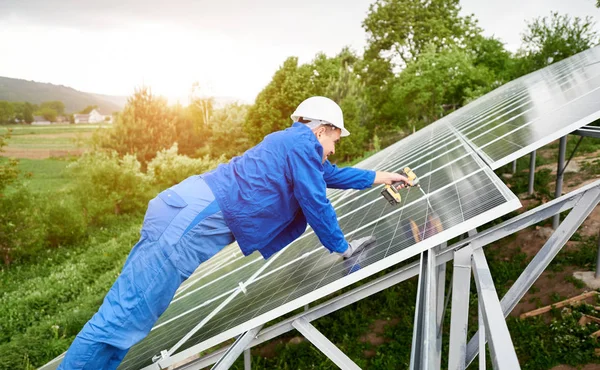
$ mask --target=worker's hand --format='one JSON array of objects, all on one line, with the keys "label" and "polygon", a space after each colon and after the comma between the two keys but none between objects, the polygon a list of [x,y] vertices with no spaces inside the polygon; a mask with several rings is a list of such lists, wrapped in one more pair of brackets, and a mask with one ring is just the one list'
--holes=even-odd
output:
[{"label": "worker's hand", "polygon": [[397,173],[389,172],[377,171],[375,177],[374,184],[385,184],[390,185],[394,184],[397,189],[401,189],[410,186],[412,186],[412,182],[405,176],[401,174]]},{"label": "worker's hand", "polygon": [[341,255],[345,258],[349,258],[362,250],[367,247],[374,244],[376,242],[376,238],[373,236],[369,236],[357,239],[356,239],[348,243],[348,247],[346,251]]}]

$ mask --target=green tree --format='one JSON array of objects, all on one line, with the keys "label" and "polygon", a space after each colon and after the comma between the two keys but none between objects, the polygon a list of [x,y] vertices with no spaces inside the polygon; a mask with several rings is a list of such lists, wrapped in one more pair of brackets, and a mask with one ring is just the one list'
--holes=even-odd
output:
[{"label": "green tree", "polygon": [[490,89],[494,80],[494,75],[484,66],[475,66],[474,58],[470,53],[458,48],[449,49],[439,52],[432,46],[421,54],[418,59],[403,70],[394,86],[391,99],[402,108],[403,121],[411,127],[418,129],[440,118],[447,111],[457,109],[465,103],[465,99],[476,89]]},{"label": "green tree", "polygon": [[3,123],[9,123],[13,122],[15,117],[14,118],[15,114],[13,103],[6,101],[0,101],[0,124]]},{"label": "green tree", "polygon": [[97,144],[101,147],[116,150],[120,155],[135,154],[143,166],[154,157],[159,150],[169,148],[176,140],[176,133],[175,126],[177,117],[174,111],[169,108],[165,99],[153,95],[149,88],[143,87],[136,90],[132,97],[130,97],[122,113],[117,118],[111,130],[100,130],[96,137]]},{"label": "green tree", "polygon": [[537,18],[527,24],[526,30],[522,35],[522,45],[517,54],[519,61],[517,75],[529,73],[588,49],[598,44],[598,34],[594,29],[595,23],[592,16],[588,16],[584,19],[577,17],[572,18],[566,14],[561,15],[557,12],[552,12],[550,16]]},{"label": "green tree", "polygon": [[93,110],[98,108],[98,106],[96,105],[89,105],[78,113],[83,114],[88,114]]},{"label": "green tree", "polygon": [[493,72],[499,81],[503,82],[507,82],[513,79],[514,77],[512,73],[514,66],[513,58],[510,52],[506,50],[502,42],[494,37],[487,37],[480,35],[476,35],[471,41],[468,48],[466,50],[471,52],[473,56],[473,64],[476,66],[482,66]]},{"label": "green tree", "polygon": [[58,114],[59,113],[55,110],[51,108],[47,107],[42,107],[37,112],[36,110],[35,115],[42,116],[47,120],[51,122],[55,122],[57,118]]},{"label": "green tree", "polygon": [[368,35],[367,53],[372,57],[379,56],[392,61],[396,64],[407,65],[421,53],[427,45],[434,44],[438,50],[450,46],[467,44],[469,39],[481,33],[472,15],[462,17],[459,13],[461,9],[458,0],[433,0],[429,1],[413,0],[377,0],[374,4],[370,5],[367,17],[363,22],[363,26]]},{"label": "green tree", "polygon": [[46,102],[42,102],[40,106],[40,110],[42,110],[46,108],[54,110],[57,114],[58,115],[63,115],[65,110],[65,106],[63,102],[59,101],[50,101]]},{"label": "green tree", "polygon": [[228,158],[241,154],[250,147],[248,138],[243,128],[245,118],[249,109],[248,105],[234,103],[229,104],[222,108],[214,111],[211,120],[211,124],[212,134],[210,140],[210,153],[213,158],[217,158],[222,155]]},{"label": "green tree", "polygon": [[33,117],[33,113],[38,109],[37,105],[32,104],[28,102],[23,102],[19,107],[20,111],[18,112],[19,116],[18,118],[29,124],[33,122],[34,118]]},{"label": "green tree", "polygon": [[274,75],[271,81],[258,95],[254,105],[250,108],[244,124],[244,128],[252,145],[258,143],[269,133],[283,129],[291,125],[290,117],[297,105],[305,99],[315,94],[315,88],[311,81],[311,76],[314,74],[312,66],[306,64],[299,66],[297,57],[289,57]]},{"label": "green tree", "polygon": [[254,105],[250,107],[244,125],[244,129],[248,136],[250,145],[258,143],[269,133],[287,128],[291,123],[290,116],[300,102],[311,96],[318,95],[327,96],[330,83],[339,79],[343,65],[354,73],[359,58],[345,47],[337,56],[330,58],[321,53],[317,54],[311,63],[299,65],[297,57],[291,57],[286,60],[281,68],[276,72],[271,81],[258,95]]},{"label": "green tree", "polygon": [[395,127],[398,123],[398,105],[389,99],[396,74],[417,58],[427,45],[433,45],[437,51],[454,46],[467,47],[481,32],[472,15],[466,16],[460,15],[459,0],[433,0],[429,1],[413,0],[378,0],[370,6],[367,16],[362,25],[368,36],[367,44],[364,55],[364,61],[360,67],[362,80],[364,81],[369,105],[374,120],[381,127]]}]

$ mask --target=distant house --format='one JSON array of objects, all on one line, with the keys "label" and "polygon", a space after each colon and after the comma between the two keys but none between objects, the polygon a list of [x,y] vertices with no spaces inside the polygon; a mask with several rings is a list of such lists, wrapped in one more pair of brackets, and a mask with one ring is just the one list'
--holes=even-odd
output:
[{"label": "distant house", "polygon": [[87,123],[113,123],[113,118],[111,114],[105,115],[101,113],[98,110],[94,109],[88,114],[74,114],[74,124]]},{"label": "distant house", "polygon": [[49,125],[52,123],[44,117],[42,116],[34,116],[34,119],[32,123],[30,124],[35,125]]}]

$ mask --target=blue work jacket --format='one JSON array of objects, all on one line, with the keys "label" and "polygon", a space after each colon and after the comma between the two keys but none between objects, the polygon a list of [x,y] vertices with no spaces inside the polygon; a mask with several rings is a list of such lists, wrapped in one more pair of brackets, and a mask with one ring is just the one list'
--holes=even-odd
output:
[{"label": "blue work jacket", "polygon": [[303,124],[295,122],[290,128],[267,135],[263,141],[240,156],[234,158],[227,164],[221,164],[214,170],[202,176],[211,189],[223,213],[226,222],[236,239],[242,251],[246,256],[258,250],[265,259],[277,252],[297,238],[306,230],[307,220],[323,245],[332,252],[344,252],[348,246],[340,227],[334,209],[326,196],[326,188],[352,189],[364,189],[372,186],[376,172],[349,167],[341,169],[327,161],[322,164],[323,148],[310,128]]}]

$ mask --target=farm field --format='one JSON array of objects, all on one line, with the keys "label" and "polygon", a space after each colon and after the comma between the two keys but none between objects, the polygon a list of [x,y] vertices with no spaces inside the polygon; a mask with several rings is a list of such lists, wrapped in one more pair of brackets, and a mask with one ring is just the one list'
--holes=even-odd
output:
[{"label": "farm field", "polygon": [[100,128],[110,128],[110,125],[56,125],[42,126],[20,125],[2,125],[0,128],[0,135],[11,129],[11,137],[1,156],[17,158],[39,159],[74,156],[82,154],[86,149],[94,131]]}]

